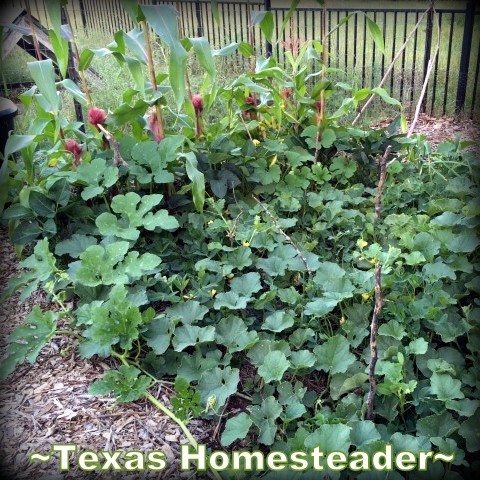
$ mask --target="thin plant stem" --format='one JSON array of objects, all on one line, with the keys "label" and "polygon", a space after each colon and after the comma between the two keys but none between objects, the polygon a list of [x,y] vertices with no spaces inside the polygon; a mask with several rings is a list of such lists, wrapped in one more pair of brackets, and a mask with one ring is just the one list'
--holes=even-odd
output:
[{"label": "thin plant stem", "polygon": [[[144,32],[145,38],[147,60],[148,62],[150,80],[152,85],[153,90],[155,93],[158,89],[153,58],[153,53],[151,44],[150,33],[149,28],[145,20],[140,23]],[[158,123],[159,127],[159,134],[160,142],[165,136],[164,131],[162,111],[160,106],[157,101],[155,105],[155,110]]]}]

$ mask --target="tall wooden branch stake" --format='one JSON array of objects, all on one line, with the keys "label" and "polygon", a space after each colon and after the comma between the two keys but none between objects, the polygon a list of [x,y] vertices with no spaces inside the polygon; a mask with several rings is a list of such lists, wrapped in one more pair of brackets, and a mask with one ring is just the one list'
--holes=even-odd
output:
[{"label": "tall wooden branch stake", "polygon": [[433,11],[435,15],[437,30],[437,41],[433,57],[429,60],[426,73],[425,78],[420,95],[416,108],[413,120],[410,126],[407,134],[407,138],[411,137],[414,131],[420,112],[425,94],[432,70],[433,70],[435,60],[438,54],[440,43],[440,28],[438,15],[432,5]]},{"label": "tall wooden branch stake", "polygon": [[[370,349],[369,380],[370,388],[367,400],[367,405],[366,420],[374,420],[374,411],[373,407],[376,388],[375,368],[378,358],[377,338],[379,318],[381,313],[383,302],[381,283],[381,265],[377,262],[375,265],[375,302],[370,329]],[[382,200],[382,193],[386,177],[386,171],[387,159],[391,150],[391,146],[389,145],[380,161],[380,175],[376,197],[374,217],[374,224],[378,221],[380,217]]]}]

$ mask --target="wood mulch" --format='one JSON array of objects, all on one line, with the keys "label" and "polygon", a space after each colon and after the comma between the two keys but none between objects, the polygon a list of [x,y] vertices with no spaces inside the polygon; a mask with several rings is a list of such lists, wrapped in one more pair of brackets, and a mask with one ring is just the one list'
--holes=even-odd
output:
[{"label": "wood mulch", "polygon": [[[167,458],[167,467],[160,473],[146,473],[147,478],[192,478],[192,472],[179,472],[179,445],[187,442],[178,426],[147,401],[141,401],[119,404],[108,398],[98,398],[88,395],[87,387],[113,365],[109,361],[87,360],[79,356],[76,350],[78,341],[72,336],[59,335],[54,337],[42,351],[35,364],[22,364],[0,387],[0,478],[39,480],[53,479],[96,478],[95,474],[80,471],[77,467],[60,474],[57,453],[48,463],[30,462],[29,457],[32,452],[49,453],[53,444],[77,444],[80,450],[107,451],[122,450],[163,451]],[[17,294],[1,305],[0,318],[2,329],[2,337],[0,345],[0,358],[5,354],[6,341],[10,332],[23,321],[35,304],[47,309],[48,305],[44,297],[37,292],[24,302],[20,302]],[[0,229],[0,291],[5,288],[9,278],[17,273],[17,260],[4,229]],[[203,421],[192,421],[188,426],[200,443],[206,443],[210,436],[210,427]],[[162,385],[151,393],[165,404],[169,404],[169,391]],[[112,472],[108,472],[108,478],[124,478]],[[136,472],[135,479],[144,478],[142,472]]]},{"label": "wood mulch", "polygon": [[[80,450],[107,451],[119,450],[163,451],[167,457],[168,467],[160,473],[137,472],[129,478],[195,478],[193,472],[179,472],[179,444],[186,443],[185,437],[176,425],[146,401],[139,401],[126,404],[117,404],[112,399],[91,397],[87,392],[87,387],[113,365],[109,360],[86,360],[79,356],[76,348],[77,340],[70,336],[58,335],[53,338],[41,353],[36,363],[21,365],[2,385],[0,392],[0,471],[7,478],[15,479],[44,480],[49,479],[98,478],[93,474],[80,471],[76,466],[68,472],[60,473],[56,454],[48,463],[30,462],[29,457],[32,452],[48,453],[53,443],[72,443],[78,445]],[[477,153],[480,142],[480,126],[473,121],[447,118],[439,119],[421,115],[416,131],[426,135],[434,147],[447,138],[454,138],[457,134],[463,139],[475,139]],[[26,301],[20,302],[17,294],[0,306],[0,320],[2,327],[2,337],[0,341],[0,358],[5,354],[6,339],[15,326],[20,324],[35,304],[48,309],[46,298],[37,292]],[[17,273],[17,260],[4,229],[0,229],[0,291],[5,288],[9,278]],[[211,425],[201,421],[192,421],[189,427],[199,443],[212,444],[214,435],[218,434],[218,424]],[[167,405],[170,393],[165,386],[160,386],[152,393]],[[113,472],[108,472],[108,478],[124,478]]]}]

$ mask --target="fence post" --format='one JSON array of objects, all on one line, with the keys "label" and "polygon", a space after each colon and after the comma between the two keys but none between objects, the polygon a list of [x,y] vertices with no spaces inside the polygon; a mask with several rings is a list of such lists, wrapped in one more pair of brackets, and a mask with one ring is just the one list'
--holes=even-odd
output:
[{"label": "fence post", "polygon": [[86,17],[85,6],[83,0],[78,0],[78,5],[80,10],[80,14],[81,18],[83,31],[86,33],[87,31],[87,21]]},{"label": "fence post", "polygon": [[[424,83],[426,78],[431,52],[431,46],[433,26],[433,9],[432,5],[431,5],[427,15],[426,38],[425,45],[424,64],[423,79]],[[426,90],[424,98],[422,102],[422,112],[425,113],[427,106],[427,92]]]},{"label": "fence post", "polygon": [[475,10],[475,1],[469,0],[465,12],[465,20],[461,54],[459,75],[457,89],[455,113],[460,113],[464,107],[466,94],[468,75],[470,55],[471,51],[473,33]]},{"label": "fence post", "polygon": [[[271,56],[272,54],[272,45],[267,39],[266,42],[266,56],[267,58]],[[264,0],[264,8],[266,12],[271,11],[271,1],[269,0]]]},{"label": "fence post", "polygon": [[199,37],[203,37],[203,21],[202,14],[201,5],[199,0],[196,0],[196,4],[195,6],[196,10],[197,28],[197,36]]}]

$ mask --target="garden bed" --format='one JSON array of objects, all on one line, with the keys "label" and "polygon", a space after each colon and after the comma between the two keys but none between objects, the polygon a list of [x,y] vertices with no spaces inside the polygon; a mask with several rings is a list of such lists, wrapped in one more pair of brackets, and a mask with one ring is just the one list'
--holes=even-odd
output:
[{"label": "garden bed", "polygon": [[[3,383],[0,394],[1,415],[0,424],[1,438],[0,442],[2,472],[12,479],[95,478],[92,474],[82,472],[76,468],[65,474],[59,474],[57,460],[45,464],[31,463],[28,456],[34,452],[48,452],[52,443],[75,443],[81,448],[95,451],[106,450],[161,450],[166,454],[169,466],[158,478],[191,478],[192,472],[179,473],[179,444],[186,442],[179,427],[145,400],[124,404],[115,403],[114,399],[93,397],[87,393],[88,386],[113,366],[112,360],[84,359],[77,352],[77,340],[70,336],[56,335],[42,351],[36,363],[32,365],[27,363],[19,366],[13,375]],[[425,135],[434,147],[446,139],[458,135],[463,139],[472,139],[478,141],[474,147],[478,153],[480,136],[478,126],[474,121],[449,118],[434,118],[422,115],[417,126],[417,132]],[[3,334],[1,352],[3,357],[6,335],[22,322],[34,304],[48,308],[44,295],[36,291],[26,302],[20,302],[16,293],[3,305],[0,316]],[[0,290],[5,289],[8,278],[17,273],[17,260],[5,229],[0,229],[0,255],[2,259],[0,277]],[[216,421],[208,422],[194,419],[188,426],[199,443],[219,446],[220,424]],[[168,406],[172,392],[166,385],[155,388],[153,394]],[[235,414],[236,410],[233,401],[229,407],[228,413]],[[145,478],[139,474],[134,478]]]}]

